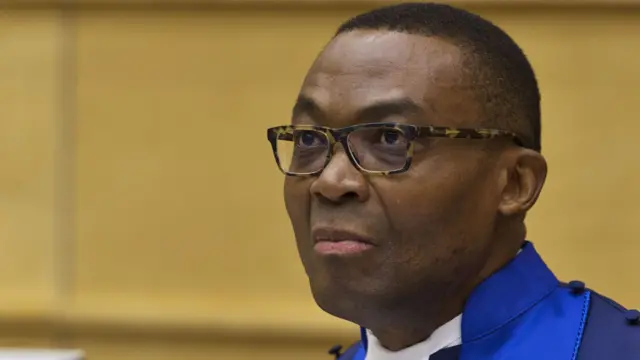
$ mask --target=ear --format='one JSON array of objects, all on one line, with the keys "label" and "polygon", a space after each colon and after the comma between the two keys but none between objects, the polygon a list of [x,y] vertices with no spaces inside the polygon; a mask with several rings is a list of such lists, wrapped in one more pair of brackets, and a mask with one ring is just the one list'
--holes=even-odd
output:
[{"label": "ear", "polygon": [[545,159],[540,153],[533,150],[518,148],[509,154],[503,175],[504,185],[499,210],[502,215],[509,216],[526,213],[536,202],[543,187],[547,173],[547,164]]}]

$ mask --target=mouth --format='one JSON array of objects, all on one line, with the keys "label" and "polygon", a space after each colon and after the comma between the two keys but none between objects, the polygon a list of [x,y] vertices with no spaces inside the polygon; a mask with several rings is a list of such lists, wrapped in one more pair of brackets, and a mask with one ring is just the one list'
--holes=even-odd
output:
[{"label": "mouth", "polygon": [[370,237],[354,232],[346,230],[342,230],[337,228],[321,227],[314,227],[311,234],[314,242],[314,251],[321,255],[332,255],[345,256],[359,254],[376,247]]}]

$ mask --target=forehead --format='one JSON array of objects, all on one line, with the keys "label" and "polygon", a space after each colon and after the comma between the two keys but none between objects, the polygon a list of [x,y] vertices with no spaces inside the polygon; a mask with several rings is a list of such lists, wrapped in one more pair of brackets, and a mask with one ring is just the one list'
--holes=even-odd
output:
[{"label": "forehead", "polygon": [[372,104],[401,99],[408,99],[419,105],[428,118],[424,120],[433,125],[457,125],[476,115],[472,97],[468,93],[468,88],[465,84],[463,54],[458,47],[438,38],[390,31],[372,30],[357,30],[340,35],[330,42],[318,57],[307,74],[301,90],[301,97],[311,100],[337,124],[325,124],[332,126],[343,126],[355,120],[351,117],[360,110]]}]

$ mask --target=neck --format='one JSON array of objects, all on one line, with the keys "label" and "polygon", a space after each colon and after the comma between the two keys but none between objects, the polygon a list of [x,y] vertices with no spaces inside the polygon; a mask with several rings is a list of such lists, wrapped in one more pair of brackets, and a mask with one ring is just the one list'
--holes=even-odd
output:
[{"label": "neck", "polygon": [[388,317],[375,326],[367,327],[376,337],[382,346],[391,351],[399,351],[428,339],[435,330],[460,314],[464,306],[464,300],[454,301],[448,300],[440,306],[429,306],[425,307],[423,302],[419,307],[404,307],[401,314],[396,314],[391,321]]},{"label": "neck", "polygon": [[428,339],[435,330],[463,312],[466,300],[476,286],[513,259],[521,246],[516,242],[511,242],[508,246],[504,246],[489,259],[473,281],[455,291],[440,291],[440,304],[425,305],[423,301],[412,304],[401,304],[395,307],[399,311],[385,312],[385,316],[379,316],[380,321],[366,327],[376,336],[382,346],[391,351],[399,351]]}]

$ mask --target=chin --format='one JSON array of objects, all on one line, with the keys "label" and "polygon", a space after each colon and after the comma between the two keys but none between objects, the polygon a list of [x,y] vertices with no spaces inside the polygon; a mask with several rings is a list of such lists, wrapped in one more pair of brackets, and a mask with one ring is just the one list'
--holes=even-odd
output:
[{"label": "chin", "polygon": [[372,287],[370,283],[366,281],[359,281],[343,279],[326,279],[328,278],[314,279],[310,278],[310,286],[313,297],[317,305],[325,312],[336,317],[361,325],[365,319],[369,318],[372,312],[376,313],[385,307],[384,302],[390,295],[379,291],[389,288],[382,285]]},{"label": "chin", "polygon": [[316,304],[325,312],[334,316],[348,321],[357,323],[374,315],[394,302],[395,295],[399,292],[398,285],[403,282],[388,276],[389,272],[375,259],[365,258],[320,257],[310,253],[301,253],[302,261],[308,278],[311,291]]}]

